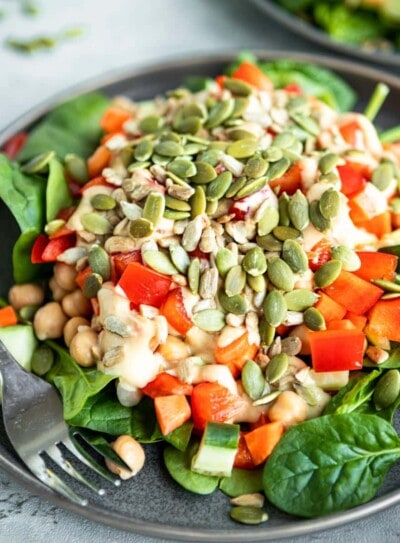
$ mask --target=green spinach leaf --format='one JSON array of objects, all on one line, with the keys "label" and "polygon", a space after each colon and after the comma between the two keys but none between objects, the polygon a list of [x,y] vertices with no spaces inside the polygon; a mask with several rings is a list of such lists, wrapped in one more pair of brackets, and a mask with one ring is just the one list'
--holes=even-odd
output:
[{"label": "green spinach leaf", "polygon": [[[390,351],[389,357],[383,362],[379,364],[379,369],[400,369],[400,347],[396,347]],[[369,367],[376,367],[376,364],[368,359],[364,359],[364,366]]]},{"label": "green spinach leaf", "polygon": [[193,427],[193,423],[189,421],[185,422],[185,423],[168,434],[164,436],[165,441],[169,443],[177,449],[181,451],[185,451],[189,443],[192,433]]},{"label": "green spinach leaf", "polygon": [[220,480],[219,487],[221,491],[231,497],[235,497],[244,494],[259,492],[263,490],[263,468],[258,468],[253,470],[249,470],[234,468],[230,477],[225,477]]},{"label": "green spinach leaf", "polygon": [[263,475],[264,489],[267,497],[275,506],[288,513],[304,517],[316,517],[348,509],[366,502],[372,499],[383,482],[391,465],[400,458],[400,440],[392,426],[381,418],[376,416],[351,413],[342,415],[328,415],[301,423],[286,432],[267,461]]},{"label": "green spinach leaf", "polygon": [[378,370],[374,370],[367,374],[362,374],[355,378],[354,378],[331,399],[324,410],[324,415],[335,414],[341,414],[348,413],[359,410],[362,405],[368,403],[373,394],[377,380],[382,373]]},{"label": "green spinach leaf", "polygon": [[73,200],[68,185],[66,181],[62,164],[56,159],[51,159],[49,166],[49,173],[46,188],[46,218],[47,222],[54,220],[61,209],[73,204]]},{"label": "green spinach leaf", "polygon": [[44,266],[37,264],[32,264],[31,259],[31,251],[34,243],[40,232],[35,228],[31,228],[21,233],[14,245],[12,255],[13,271],[14,281],[17,283],[24,283],[32,281],[42,276],[44,270]]}]

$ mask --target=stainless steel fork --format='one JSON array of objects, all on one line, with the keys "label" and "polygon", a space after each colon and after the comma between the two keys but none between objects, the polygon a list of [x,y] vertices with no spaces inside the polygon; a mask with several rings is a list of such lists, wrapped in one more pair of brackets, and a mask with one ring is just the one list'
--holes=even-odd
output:
[{"label": "stainless steel fork", "polygon": [[79,495],[52,469],[46,465],[45,459],[47,455],[70,476],[102,495],[106,492],[97,486],[77,471],[70,461],[65,458],[60,444],[65,446],[73,455],[90,468],[110,480],[116,485],[120,485],[120,480],[115,478],[93,460],[89,461],[84,455],[82,449],[78,450],[77,445],[63,417],[62,403],[54,387],[35,375],[24,370],[0,341],[0,373],[2,377],[2,407],[5,430],[12,445],[22,460],[37,478],[57,492],[77,503],[84,506],[88,503],[87,499]]}]

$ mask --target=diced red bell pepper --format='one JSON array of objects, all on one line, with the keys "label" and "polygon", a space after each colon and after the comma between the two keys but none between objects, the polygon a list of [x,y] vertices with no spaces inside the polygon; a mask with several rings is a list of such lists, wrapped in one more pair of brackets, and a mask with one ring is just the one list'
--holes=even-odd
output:
[{"label": "diced red bell pepper", "polygon": [[101,127],[105,132],[114,134],[115,133],[122,130],[122,128],[125,122],[132,118],[132,113],[129,112],[121,108],[114,106],[110,106],[104,113],[101,119],[100,124]]},{"label": "diced red bell pepper", "polygon": [[253,461],[246,443],[245,438],[245,432],[240,432],[238,447],[237,453],[236,453],[234,461],[234,467],[240,469],[246,469],[250,470],[256,467]]},{"label": "diced red bell pepper", "polygon": [[100,186],[113,187],[113,185],[109,184],[103,176],[97,176],[92,179],[85,184],[86,185],[80,186],[79,194],[83,194],[88,188],[90,188],[94,186]]},{"label": "diced red bell pepper", "polygon": [[375,339],[383,339],[396,342],[400,342],[400,298],[396,298],[391,300],[382,300],[378,301],[368,314],[368,324],[366,330],[369,337],[370,333]]},{"label": "diced red bell pepper", "polygon": [[346,308],[338,303],[325,293],[321,291],[318,291],[319,297],[318,301],[313,305],[323,316],[327,324],[328,323],[333,320],[342,320],[346,313]]},{"label": "diced red bell pepper", "polygon": [[169,276],[166,276],[154,271],[147,267],[137,262],[131,262],[126,268],[121,277],[118,284],[123,290],[131,302],[136,306],[144,304],[160,308],[166,298],[170,288],[172,280]]},{"label": "diced red bell pepper", "polygon": [[249,334],[246,332],[227,345],[221,347],[217,345],[215,349],[215,358],[218,363],[228,366],[234,378],[238,377],[245,363],[249,360],[253,359],[257,353],[259,348],[256,344],[249,344]]},{"label": "diced red bell pepper", "polygon": [[88,276],[92,274],[93,270],[90,266],[86,266],[86,267],[79,271],[76,276],[75,280],[78,286],[82,289],[85,282]]},{"label": "diced red bell pepper", "polygon": [[361,261],[361,267],[352,273],[368,281],[372,279],[384,279],[390,281],[394,280],[398,260],[397,256],[387,253],[371,251],[359,251],[357,254]]},{"label": "diced red bell pepper", "polygon": [[42,262],[55,262],[60,255],[66,250],[70,248],[75,246],[76,241],[76,237],[75,232],[74,234],[66,235],[50,240],[46,246],[41,256]]},{"label": "diced red bell pepper", "polygon": [[226,422],[234,418],[243,408],[244,400],[239,397],[234,395],[225,387],[217,383],[208,382],[204,382],[194,386],[191,398],[192,416],[195,429],[204,430],[206,422]]},{"label": "diced red bell pepper", "polygon": [[21,150],[25,143],[28,137],[28,134],[24,132],[21,132],[10,138],[5,144],[3,148],[3,152],[9,159],[14,160],[17,156]]},{"label": "diced red bell pepper", "polygon": [[322,330],[324,331],[308,332],[308,338],[310,343],[312,364],[314,371],[319,372],[354,370],[360,370],[362,367],[365,337],[364,333],[358,330]]},{"label": "diced red bell pepper", "polygon": [[51,234],[49,234],[49,238],[50,240],[65,236],[74,234],[76,232],[75,231],[70,229],[65,225],[63,225],[54,232]]},{"label": "diced red bell pepper", "polygon": [[133,262],[137,262],[142,263],[141,254],[141,250],[135,250],[127,253],[115,253],[111,255],[111,260],[113,261],[116,273],[119,278],[122,275],[128,265]]},{"label": "diced red bell pepper", "polygon": [[299,95],[303,94],[303,90],[300,85],[299,85],[296,83],[290,83],[283,87],[284,92],[285,91],[291,94]]},{"label": "diced red bell pepper", "polygon": [[11,305],[7,305],[7,306],[0,308],[0,327],[12,326],[17,324],[18,322],[18,317],[15,310]]},{"label": "diced red bell pepper", "polygon": [[261,90],[272,91],[274,88],[273,84],[270,78],[265,74],[262,71],[259,67],[252,63],[247,61],[243,61],[234,72],[231,77],[235,79],[239,79]]},{"label": "diced red bell pepper", "polygon": [[180,380],[176,377],[165,372],[161,372],[154,379],[141,389],[144,394],[153,398],[160,396],[177,395],[191,395],[193,390],[193,385]]},{"label": "diced red bell pepper", "polygon": [[310,270],[315,271],[331,259],[331,243],[325,238],[324,238],[314,245],[311,250],[307,254]]},{"label": "diced red bell pepper", "polygon": [[252,459],[255,465],[257,466],[263,463],[272,452],[284,433],[284,425],[279,421],[273,421],[265,424],[245,434],[245,440]]},{"label": "diced red bell pepper", "polygon": [[344,140],[353,147],[357,147],[357,140],[358,142],[357,134],[360,130],[359,123],[355,120],[351,120],[339,126],[339,130]]},{"label": "diced red bell pepper", "polygon": [[182,288],[177,288],[171,291],[170,291],[160,310],[161,314],[165,316],[169,324],[184,337],[191,328],[192,328],[193,324],[187,313],[185,308]]},{"label": "diced red bell pepper", "polygon": [[359,192],[362,191],[371,175],[370,169],[367,165],[350,162],[345,163],[347,164],[336,166],[341,180],[341,192],[345,195],[349,197],[353,196]]},{"label": "diced red bell pepper", "polygon": [[191,409],[189,403],[184,395],[170,395],[166,396],[159,396],[154,399],[154,406],[158,423],[162,434],[166,435],[170,433],[174,430],[179,427],[191,417]]},{"label": "diced red bell pepper", "polygon": [[358,221],[356,225],[360,228],[363,228],[367,231],[375,235],[379,238],[386,234],[390,233],[392,230],[392,221],[391,212],[387,210],[365,221]]},{"label": "diced red bell pepper", "polygon": [[280,177],[270,182],[269,185],[272,189],[276,189],[279,195],[285,192],[289,195],[293,194],[299,189],[301,189],[302,176],[301,175],[301,166],[299,162],[295,162],[287,172]]},{"label": "diced red bell pepper", "polygon": [[76,206],[72,205],[61,209],[57,214],[57,219],[68,221],[71,216],[72,216],[76,209]]},{"label": "diced red bell pepper", "polygon": [[31,256],[31,262],[34,264],[39,264],[44,262],[42,258],[43,253],[49,242],[49,240],[47,236],[43,234],[40,234],[36,239],[32,247]]}]

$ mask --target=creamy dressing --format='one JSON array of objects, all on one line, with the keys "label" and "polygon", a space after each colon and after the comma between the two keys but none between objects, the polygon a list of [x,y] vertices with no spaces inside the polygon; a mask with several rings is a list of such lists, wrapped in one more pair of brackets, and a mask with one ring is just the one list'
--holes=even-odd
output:
[{"label": "creamy dressing", "polygon": [[109,187],[102,185],[99,185],[90,187],[83,191],[82,196],[77,208],[68,220],[65,226],[71,230],[79,232],[85,229],[84,228],[81,222],[81,217],[86,214],[94,211],[94,209],[90,202],[92,198],[96,195],[101,194],[109,195],[113,192],[114,188]]}]

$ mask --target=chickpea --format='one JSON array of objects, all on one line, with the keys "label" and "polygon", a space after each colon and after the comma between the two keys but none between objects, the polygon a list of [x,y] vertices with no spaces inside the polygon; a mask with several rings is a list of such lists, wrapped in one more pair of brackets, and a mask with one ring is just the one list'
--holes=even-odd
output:
[{"label": "chickpea", "polygon": [[63,333],[64,337],[65,344],[69,347],[73,338],[77,333],[80,326],[89,326],[90,324],[88,320],[82,317],[73,317],[68,320],[64,327]]},{"label": "chickpea", "polygon": [[306,420],[308,412],[308,406],[304,399],[302,398],[294,392],[289,390],[290,391],[285,391],[280,394],[268,411],[268,417],[271,422],[280,421],[287,428],[305,420]]},{"label": "chickpea", "polygon": [[125,480],[130,478],[138,473],[143,467],[145,460],[145,455],[143,447],[133,437],[126,435],[122,435],[118,437],[116,441],[112,443],[112,448],[129,467],[131,471],[122,468],[110,460],[106,459],[106,465],[111,472],[118,475]]},{"label": "chickpea", "polygon": [[59,302],[63,299],[63,297],[69,292],[59,286],[54,276],[50,279],[49,283],[49,287],[52,293],[53,300]]},{"label": "chickpea", "polygon": [[35,314],[33,324],[36,335],[39,340],[54,339],[62,337],[63,333],[63,329],[68,319],[58,302],[50,302],[39,308]]},{"label": "chickpea", "polygon": [[66,264],[62,262],[57,262],[54,267],[54,275],[55,279],[60,287],[67,291],[72,291],[76,289],[77,285],[75,280],[76,278],[77,272],[73,266]]},{"label": "chickpea", "polygon": [[84,316],[89,316],[92,312],[92,307],[89,299],[85,297],[81,290],[77,289],[72,292],[68,293],[62,300],[61,304],[64,311],[69,317]]},{"label": "chickpea", "polygon": [[160,345],[157,352],[161,354],[168,362],[173,362],[184,359],[190,355],[188,347],[182,340],[172,335],[168,335],[166,342]]},{"label": "chickpea", "polygon": [[9,300],[14,309],[18,311],[20,309],[25,306],[32,305],[42,305],[44,300],[44,289],[40,285],[33,283],[25,283],[27,284],[15,285],[10,289],[9,294]]},{"label": "chickpea", "polygon": [[79,330],[72,339],[69,346],[71,355],[77,363],[79,365],[83,367],[90,367],[95,365],[97,361],[97,356],[98,336],[96,332],[88,326]]}]

